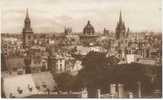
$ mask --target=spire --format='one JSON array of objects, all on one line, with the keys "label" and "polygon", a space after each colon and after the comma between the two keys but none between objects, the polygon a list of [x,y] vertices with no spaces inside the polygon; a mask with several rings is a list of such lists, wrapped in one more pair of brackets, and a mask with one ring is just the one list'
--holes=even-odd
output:
[{"label": "spire", "polygon": [[32,33],[31,23],[28,12],[28,7],[26,10],[26,14],[25,18],[24,23],[23,33]]},{"label": "spire", "polygon": [[120,24],[122,22],[122,18],[121,9],[120,11],[119,22]]},{"label": "spire", "polygon": [[124,36],[125,31],[126,33],[125,22],[123,22],[122,17],[121,9],[120,11],[119,20],[117,24],[116,28],[115,32],[116,30],[116,38],[118,39],[123,36]]},{"label": "spire", "polygon": [[65,34],[67,34],[67,28],[65,24],[64,29]]},{"label": "spire", "polygon": [[88,24],[90,24],[90,21],[88,19]]},{"label": "spire", "polygon": [[24,23],[29,23],[30,25],[30,20],[28,10],[28,8],[26,8],[26,16],[24,21],[26,22]]},{"label": "spire", "polygon": [[29,19],[28,8],[26,10],[26,19]]}]

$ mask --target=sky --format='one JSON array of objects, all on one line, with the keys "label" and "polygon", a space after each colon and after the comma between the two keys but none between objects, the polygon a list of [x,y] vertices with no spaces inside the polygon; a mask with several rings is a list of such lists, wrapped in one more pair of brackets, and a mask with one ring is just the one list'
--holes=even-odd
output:
[{"label": "sky", "polygon": [[0,1],[1,11],[1,31],[4,33],[8,32],[9,33],[21,33],[24,24],[24,20],[26,12],[27,7],[29,11],[29,16],[31,20],[31,24],[34,32],[37,33],[59,32],[63,32],[65,27],[72,27],[73,32],[82,32],[83,28],[87,23],[88,19],[94,27],[96,32],[102,32],[104,28],[109,29],[107,30],[115,31],[115,29],[119,16],[120,11],[122,12],[122,16],[123,20],[125,23],[126,27],[129,27],[131,31],[137,32],[138,31],[150,31],[161,32],[161,0],[2,0]]}]

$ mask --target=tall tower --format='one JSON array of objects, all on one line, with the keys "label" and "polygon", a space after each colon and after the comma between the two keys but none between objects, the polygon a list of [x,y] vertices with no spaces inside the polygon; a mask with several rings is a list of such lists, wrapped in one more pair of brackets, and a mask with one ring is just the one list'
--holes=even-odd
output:
[{"label": "tall tower", "polygon": [[120,12],[119,21],[118,22],[115,30],[116,34],[115,35],[116,39],[120,39],[125,37],[126,30],[125,25],[124,21],[123,23],[122,17],[121,10]]},{"label": "tall tower", "polygon": [[33,31],[31,27],[31,23],[28,12],[28,8],[26,11],[26,16],[24,22],[24,27],[22,32],[23,34],[23,46],[24,48],[28,48],[32,45],[33,41]]},{"label": "tall tower", "polygon": [[64,31],[65,35],[67,35],[71,33],[72,33],[72,28],[68,27],[65,27]]}]

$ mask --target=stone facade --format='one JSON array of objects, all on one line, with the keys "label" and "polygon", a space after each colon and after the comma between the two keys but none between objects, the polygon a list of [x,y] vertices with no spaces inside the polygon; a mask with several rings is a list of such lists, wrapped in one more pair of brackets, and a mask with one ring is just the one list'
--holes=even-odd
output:
[{"label": "stone facade", "polygon": [[23,46],[24,48],[28,48],[28,47],[32,46],[33,40],[34,39],[33,35],[33,31],[31,27],[31,23],[28,12],[28,8],[26,12],[26,17],[24,21],[24,27],[22,32],[23,34]]}]

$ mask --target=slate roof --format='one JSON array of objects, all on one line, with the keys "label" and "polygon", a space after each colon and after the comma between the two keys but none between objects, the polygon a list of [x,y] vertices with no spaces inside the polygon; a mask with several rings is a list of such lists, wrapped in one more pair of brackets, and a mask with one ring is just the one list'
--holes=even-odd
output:
[{"label": "slate roof", "polygon": [[[9,76],[2,78],[3,82],[2,80],[2,89],[6,97],[9,98],[11,95],[15,97],[26,97],[34,95],[38,95],[40,93],[38,92],[43,92],[47,91],[48,88],[51,91],[53,91],[55,86],[56,86],[56,84],[51,73],[49,72],[41,72],[39,73],[28,74],[13,76]],[[32,87],[32,91],[31,89]]]},{"label": "slate roof", "polygon": [[[15,97],[24,97],[32,95],[37,93],[39,91],[35,88],[35,84],[32,78],[32,75],[30,74],[26,74],[28,75],[24,75],[12,76],[3,78],[3,84],[2,82],[3,86],[3,89],[6,97],[9,98],[11,95]],[[31,88],[32,86],[32,90],[31,92],[28,88],[28,84]],[[23,92],[19,93],[19,90]]]}]

